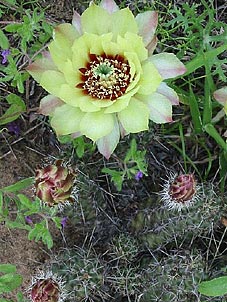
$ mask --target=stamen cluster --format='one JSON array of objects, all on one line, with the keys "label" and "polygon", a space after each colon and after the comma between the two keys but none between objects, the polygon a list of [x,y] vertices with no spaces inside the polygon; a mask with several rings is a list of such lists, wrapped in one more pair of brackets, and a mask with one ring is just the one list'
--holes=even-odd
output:
[{"label": "stamen cluster", "polygon": [[75,87],[83,89],[84,93],[89,95],[96,99],[102,99],[114,100],[123,95],[125,92],[130,82],[130,67],[128,63],[123,56],[119,55],[113,56],[104,54],[100,55],[90,54],[90,62],[88,62],[86,68],[80,68],[81,76],[81,82]]}]

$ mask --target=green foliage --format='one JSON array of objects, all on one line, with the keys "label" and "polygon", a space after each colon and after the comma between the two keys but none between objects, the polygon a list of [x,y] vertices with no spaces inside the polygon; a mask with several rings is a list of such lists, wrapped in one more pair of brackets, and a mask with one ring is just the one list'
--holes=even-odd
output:
[{"label": "green foliage", "polygon": [[[42,240],[43,243],[46,244],[49,249],[53,247],[53,240],[49,230],[48,223],[49,221],[53,221],[58,229],[62,227],[60,222],[61,218],[57,216],[58,208],[51,208],[42,203],[37,197],[32,201],[27,197],[24,194],[18,193],[22,190],[27,188],[34,182],[34,178],[28,178],[14,184],[4,188],[0,189],[0,222],[4,222],[7,227],[12,228],[24,229],[28,231],[28,239],[37,241]],[[30,220],[33,216],[35,218],[35,222],[27,223],[27,216]],[[13,211],[10,209],[13,207]]]},{"label": "green foliage", "polygon": [[221,276],[223,277],[216,278],[209,281],[204,281],[199,284],[199,288],[198,289],[200,293],[204,295],[213,297],[222,296],[227,294],[227,276]]},{"label": "green foliage", "polygon": [[42,242],[47,245],[47,246],[50,250],[53,246],[53,240],[51,235],[48,229],[48,226],[46,225],[46,221],[42,221],[41,223],[36,223],[33,229],[30,230],[28,234],[28,239],[33,240],[34,238],[36,242],[42,239]]},{"label": "green foliage", "polygon": [[[19,288],[22,284],[23,279],[21,275],[19,275],[16,271],[16,266],[11,264],[5,264],[1,263],[0,266],[0,295],[6,293],[4,294],[9,293]],[[0,297],[0,302],[26,302],[22,293],[22,292],[18,291],[16,295],[16,301],[14,301],[3,298]]]},{"label": "green foliage", "polygon": [[16,272],[16,268],[14,265],[8,264],[0,264],[0,294],[6,293],[10,292],[19,287],[22,283],[22,277],[18,274]]},{"label": "green foliage", "polygon": [[37,51],[41,49],[45,43],[49,40],[52,34],[52,27],[45,20],[44,12],[39,10],[40,9],[36,8],[32,11],[28,9],[24,11],[21,22],[15,23],[10,24],[5,26],[5,31],[9,33],[13,34],[15,39],[18,39],[21,51],[25,53],[29,51],[29,54],[33,54]]},{"label": "green foliage", "polygon": [[9,41],[7,37],[1,29],[0,31],[0,47],[3,49],[8,49],[9,47]]},{"label": "green foliage", "polygon": [[124,159],[122,163],[119,164],[120,168],[120,170],[116,170],[112,169],[106,167],[102,169],[102,172],[107,174],[111,176],[111,180],[114,184],[119,192],[120,191],[121,191],[123,183],[125,179],[132,179],[139,171],[143,173],[145,175],[147,175],[147,164],[145,158],[146,153],[145,149],[144,151],[137,150],[137,146],[135,138],[131,140],[130,148],[127,152]]},{"label": "green foliage", "polygon": [[18,192],[24,189],[33,184],[34,180],[34,178],[30,177],[31,178],[24,179],[20,181],[18,181],[18,182],[6,187],[0,189],[0,191],[6,193],[6,192],[10,192],[13,193]]},{"label": "green foliage", "polygon": [[[24,9],[23,2],[19,3],[16,1],[3,1],[3,4],[0,4],[0,15],[9,18],[15,10],[19,13],[17,19],[19,15],[20,21],[14,21],[13,19],[10,25],[10,20],[2,23],[4,27],[0,30],[0,46],[1,50],[8,50],[11,52],[7,57],[7,62],[4,64],[0,64],[0,74],[1,72],[0,82],[11,87],[16,89],[19,93],[23,94],[25,91],[25,82],[29,77],[28,73],[24,70],[24,63],[25,59],[28,60],[28,57],[36,56],[44,47],[52,35],[52,27],[46,20],[43,11],[36,7],[34,10]],[[22,113],[26,111],[26,106],[22,98],[15,94],[11,93],[5,99],[9,106],[0,118],[0,125],[8,123],[18,118]]]},{"label": "green foliage", "polygon": [[6,97],[6,100],[10,106],[0,118],[0,125],[6,124],[15,120],[26,110],[26,107],[24,101],[18,96],[14,94],[11,94]]},{"label": "green foliage", "polygon": [[[220,83],[221,87],[227,80],[227,76],[223,67],[227,62],[225,54],[227,47],[227,27],[226,23],[219,20],[216,9],[213,1],[207,1],[203,0],[199,3],[184,3],[175,5],[161,13],[158,33],[160,40],[159,44],[163,51],[171,51],[175,50],[177,56],[183,60],[187,57],[186,64],[187,72],[179,78],[184,79],[178,82],[182,84],[173,87],[178,93],[182,102],[185,106],[189,106],[193,126],[188,140],[195,139],[201,151],[203,149],[208,159],[208,165],[204,175],[200,175],[202,179],[206,179],[212,170],[213,158],[217,156],[209,149],[204,141],[204,136],[208,141],[211,137],[219,147],[220,174],[222,191],[224,191],[225,181],[225,173],[227,164],[227,160],[223,156],[227,149],[227,144],[222,136],[223,131],[226,127],[226,122],[225,118],[217,121],[214,118],[221,108],[213,99],[213,93],[217,88],[215,83]],[[172,145],[184,156],[184,164],[189,163],[196,170],[193,160],[189,158],[189,154],[185,154],[181,146],[177,146],[174,141]],[[186,126],[180,119],[176,123],[183,128]],[[187,146],[188,137],[182,137],[185,141],[183,145]],[[163,7],[158,1],[154,6]]]},{"label": "green foliage", "polygon": [[78,158],[82,158],[87,152],[89,153],[93,153],[96,147],[92,142],[87,140],[83,136],[77,137],[79,138],[72,139],[70,135],[64,135],[66,136],[61,136],[57,139],[63,144],[70,143],[73,147],[75,149],[76,155]]}]

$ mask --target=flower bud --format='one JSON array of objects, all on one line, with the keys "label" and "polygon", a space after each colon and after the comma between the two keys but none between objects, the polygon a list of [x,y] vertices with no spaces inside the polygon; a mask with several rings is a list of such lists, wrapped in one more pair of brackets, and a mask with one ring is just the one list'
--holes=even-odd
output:
[{"label": "flower bud", "polygon": [[31,298],[32,302],[58,302],[59,300],[60,294],[60,290],[57,282],[53,280],[50,278],[46,279],[41,279],[37,280],[37,282],[33,284],[31,291]]},{"label": "flower bud", "polygon": [[60,161],[56,161],[55,165],[49,165],[42,169],[38,169],[36,172],[35,181],[36,193],[37,197],[41,199],[45,203],[50,206],[54,206],[55,205],[64,203],[72,200],[71,195],[73,188],[75,177],[75,173],[70,169],[62,166]]},{"label": "flower bud", "polygon": [[196,192],[196,182],[193,174],[182,174],[175,178],[173,182],[170,184],[169,193],[170,197],[176,202],[179,202],[184,203],[189,200],[191,200]]},{"label": "flower bud", "polygon": [[169,180],[164,184],[163,189],[160,195],[162,195],[162,199],[167,206],[171,209],[177,209],[180,211],[182,208],[190,206],[195,199],[197,194],[196,183],[196,182],[195,178],[193,174],[181,174],[177,176],[171,176]]}]

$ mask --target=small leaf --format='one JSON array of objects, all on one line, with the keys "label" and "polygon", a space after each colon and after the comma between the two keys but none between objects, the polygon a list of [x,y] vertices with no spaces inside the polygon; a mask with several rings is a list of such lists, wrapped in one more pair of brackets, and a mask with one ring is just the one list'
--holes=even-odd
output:
[{"label": "small leaf", "polygon": [[7,102],[11,105],[0,118],[0,125],[2,125],[10,122],[15,120],[19,117],[21,113],[25,112],[26,108],[25,104],[22,99],[18,96],[14,94],[11,94],[6,97]]},{"label": "small leaf", "polygon": [[53,240],[51,235],[49,231],[45,226],[45,221],[43,221],[40,223],[35,224],[34,228],[29,231],[28,238],[30,240],[35,239],[36,242],[42,239],[43,243],[46,244],[49,249],[53,246]]},{"label": "small leaf", "polygon": [[50,249],[53,247],[53,240],[51,235],[48,229],[47,228],[43,234],[42,238],[43,244],[44,242],[47,246],[49,250]]},{"label": "small leaf", "polygon": [[[20,292],[18,292],[17,295],[17,302],[25,302],[25,300],[22,293]],[[1,302],[1,301],[0,300],[0,302]]]},{"label": "small leaf", "polygon": [[19,194],[17,195],[21,204],[26,208],[30,209],[32,207],[32,203],[26,196],[22,194]]},{"label": "small leaf", "polygon": [[9,42],[7,36],[2,32],[4,31],[0,30],[0,47],[3,49],[8,49],[9,47]]},{"label": "small leaf", "polygon": [[28,178],[27,178],[17,182],[17,183],[14,184],[3,188],[1,189],[0,190],[1,191],[4,193],[7,192],[14,193],[19,191],[28,187],[32,184],[33,184],[34,180],[34,178],[32,177]]},{"label": "small leaf", "polygon": [[226,294],[227,294],[227,276],[221,276],[223,277],[216,278],[212,280],[208,281],[201,282],[198,289],[201,294],[212,297],[222,296]]},{"label": "small leaf", "polygon": [[73,146],[75,147],[77,156],[80,158],[82,158],[84,154],[85,150],[85,144],[84,139],[83,137],[79,137],[73,140]]},{"label": "small leaf", "polygon": [[105,173],[110,175],[111,177],[111,181],[115,183],[114,184],[119,192],[120,191],[121,191],[124,178],[123,172],[112,170],[108,168],[104,168],[101,170],[103,174],[104,173]]},{"label": "small leaf", "polygon": [[13,221],[7,220],[6,223],[5,223],[8,228],[15,228],[29,230],[32,228],[28,225],[26,225],[22,223],[17,221]]},{"label": "small leaf", "polygon": [[11,264],[0,264],[0,272],[5,273],[12,273],[16,272],[16,266]]},{"label": "small leaf", "polygon": [[17,32],[20,27],[21,29],[22,25],[23,24],[10,24],[6,26],[5,29],[7,32]]},{"label": "small leaf", "polygon": [[0,293],[9,292],[13,291],[15,289],[21,285],[23,280],[21,276],[17,274],[12,273],[8,273],[0,277]]},{"label": "small leaf", "polygon": [[26,109],[26,107],[24,101],[18,96],[14,94],[11,94],[7,96],[6,99],[9,104],[11,104],[18,105],[16,106],[23,108],[21,109],[25,111]]},{"label": "small leaf", "polygon": [[61,222],[62,218],[58,217],[52,217],[52,219],[54,222],[57,228],[61,229],[62,227]]}]

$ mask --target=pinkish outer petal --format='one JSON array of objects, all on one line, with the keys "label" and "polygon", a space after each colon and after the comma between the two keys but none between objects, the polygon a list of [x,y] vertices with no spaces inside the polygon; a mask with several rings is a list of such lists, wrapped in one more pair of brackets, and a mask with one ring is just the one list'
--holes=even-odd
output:
[{"label": "pinkish outer petal", "polygon": [[143,41],[146,47],[150,42],[151,42],[154,36],[155,31],[158,24],[158,13],[154,11],[147,11],[137,15],[136,18],[135,17],[138,27],[139,31],[139,35],[143,37]]},{"label": "pinkish outer petal", "polygon": [[71,136],[72,139],[75,139],[83,135],[82,134],[82,133],[78,131],[79,132],[72,133]]},{"label": "pinkish outer petal", "polygon": [[150,42],[146,47],[148,50],[148,56],[150,57],[153,53],[157,45],[158,40],[156,36],[154,36],[152,40]]},{"label": "pinkish outer petal", "polygon": [[167,97],[173,106],[174,105],[179,105],[179,98],[176,92],[165,83],[163,81],[158,88],[157,91],[157,92]]},{"label": "pinkish outer petal", "polygon": [[150,95],[137,95],[137,98],[141,101],[147,106],[148,106],[150,113],[149,118],[156,123],[167,123],[172,122],[172,105],[170,101],[163,95],[156,92]]},{"label": "pinkish outer petal", "polygon": [[77,38],[81,35],[80,34],[76,28],[69,23],[63,23],[55,27],[53,35],[54,39],[60,47],[61,47],[63,43],[63,46],[71,47],[75,40]]},{"label": "pinkish outer petal", "polygon": [[50,70],[57,70],[57,68],[54,64],[50,56],[49,52],[44,52],[44,54],[42,58],[35,61],[26,68],[26,69],[30,75],[31,74],[34,79],[38,82],[40,82],[42,76],[45,71]]},{"label": "pinkish outer petal", "polygon": [[172,122],[172,106],[170,102],[166,97],[161,94],[157,93],[155,93],[150,97],[152,98],[148,101],[148,105],[150,110],[150,119],[156,123],[167,123]]},{"label": "pinkish outer petal", "polygon": [[51,119],[51,125],[52,127],[55,131],[58,136],[71,134],[80,131],[80,122],[81,120],[84,116],[84,114],[79,108],[73,107],[67,104],[65,104],[61,106],[56,108],[54,112],[53,116]]},{"label": "pinkish outer petal", "polygon": [[113,130],[107,135],[97,140],[97,146],[100,153],[108,160],[115,149],[118,143],[120,138],[120,134],[119,125],[116,119],[115,122]]},{"label": "pinkish outer petal", "polygon": [[222,88],[217,90],[213,93],[213,95],[216,101],[223,105],[224,107],[227,103],[227,86],[226,86]]},{"label": "pinkish outer petal", "polygon": [[100,4],[98,5],[100,6],[106,10],[111,14],[114,12],[119,10],[119,8],[115,2],[116,1],[110,0],[102,0]]},{"label": "pinkish outer petal", "polygon": [[80,35],[82,35],[81,19],[81,17],[75,10],[74,12],[72,22],[72,24]]},{"label": "pinkish outer petal", "polygon": [[124,129],[122,124],[121,124],[119,120],[119,126],[121,138],[125,138],[123,137],[126,136],[128,134],[126,130]]},{"label": "pinkish outer petal", "polygon": [[161,53],[151,56],[149,59],[155,66],[158,70],[163,79],[173,78],[180,75],[184,74],[186,72],[186,68],[184,65],[174,54],[170,53]]},{"label": "pinkish outer petal", "polygon": [[41,99],[39,110],[39,113],[47,116],[51,116],[56,108],[63,105],[65,103],[62,100],[52,95],[47,95],[47,96]]},{"label": "pinkish outer petal", "polygon": [[227,138],[227,130],[226,130],[223,135],[223,136]]}]

